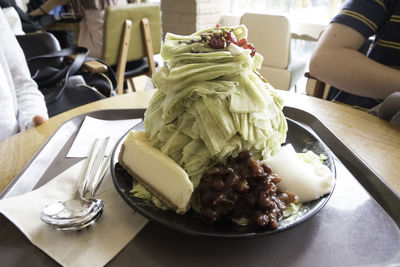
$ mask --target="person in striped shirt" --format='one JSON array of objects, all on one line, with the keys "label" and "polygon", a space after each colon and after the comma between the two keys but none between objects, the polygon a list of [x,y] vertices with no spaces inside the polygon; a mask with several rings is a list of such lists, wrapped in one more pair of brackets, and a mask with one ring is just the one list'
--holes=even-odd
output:
[{"label": "person in striped shirt", "polygon": [[[328,96],[328,100],[335,100],[355,106],[371,108],[393,93],[400,92],[400,0],[350,0],[345,3],[340,13],[336,15],[323,33],[313,54],[310,63],[310,74],[320,80],[332,85]],[[360,50],[367,41],[372,41],[371,45],[367,47],[367,51],[360,52]]]}]

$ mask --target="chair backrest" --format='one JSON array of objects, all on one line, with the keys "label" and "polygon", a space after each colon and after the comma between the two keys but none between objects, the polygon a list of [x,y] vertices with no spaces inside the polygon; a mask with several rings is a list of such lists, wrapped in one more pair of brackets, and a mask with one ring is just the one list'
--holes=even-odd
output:
[{"label": "chair backrest", "polygon": [[57,51],[61,49],[60,45],[57,39],[51,33],[45,32],[38,33],[34,33],[23,35],[15,35],[21,47],[24,52],[26,58],[30,58],[36,56],[46,54]]},{"label": "chair backrest", "polygon": [[[23,35],[16,35],[16,38],[24,53],[27,60],[28,59],[37,56],[48,54],[54,52],[61,50],[59,42],[52,33],[44,32],[40,32],[38,33],[31,33]],[[49,66],[57,68],[61,67],[63,63],[63,57],[58,58],[42,59],[41,62],[37,61],[30,64],[31,69],[36,69],[39,65],[43,66],[44,63]]]},{"label": "chair backrest", "polygon": [[161,46],[161,15],[159,5],[143,4],[126,4],[128,5],[109,6],[106,10],[105,14],[103,42],[102,59],[110,65],[115,65],[118,61],[120,46],[120,42],[126,19],[132,21],[132,27],[129,48],[127,55],[127,61],[131,61],[140,59],[146,57],[146,52],[142,30],[141,20],[146,17],[149,21],[151,36],[153,51],[156,54],[160,52]]},{"label": "chair backrest", "polygon": [[282,69],[286,69],[290,61],[290,42],[291,38],[290,31],[290,25],[288,19],[284,16],[256,13],[245,13],[241,18],[241,24],[244,24],[248,29],[248,41],[254,44],[256,49],[264,58],[263,65],[265,66]]}]

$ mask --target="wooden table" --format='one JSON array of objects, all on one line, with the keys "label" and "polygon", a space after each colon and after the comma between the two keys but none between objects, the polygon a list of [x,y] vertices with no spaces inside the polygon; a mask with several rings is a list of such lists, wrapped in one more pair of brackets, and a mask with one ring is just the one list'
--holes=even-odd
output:
[{"label": "wooden table", "polygon": [[73,42],[76,46],[77,44],[77,43],[79,35],[79,31],[80,27],[79,28],[80,23],[79,21],[75,22],[62,22],[58,21],[53,24],[45,26],[46,31],[52,32],[63,31],[71,31],[73,34]]},{"label": "wooden table", "polygon": [[[364,112],[342,105],[333,103],[320,99],[283,91],[279,91],[284,98],[286,105],[302,109],[311,113],[317,117],[331,129],[389,184],[400,194],[400,127],[379,119]],[[94,110],[105,109],[140,108],[146,108],[155,90],[149,90],[123,95],[99,101],[83,106],[58,115],[50,119],[44,124],[20,133],[0,143],[0,192],[4,189],[19,173],[57,128],[64,122],[77,115]]]},{"label": "wooden table", "polygon": [[56,22],[53,24],[45,26],[45,29],[48,31],[68,31],[79,32],[79,22]]}]

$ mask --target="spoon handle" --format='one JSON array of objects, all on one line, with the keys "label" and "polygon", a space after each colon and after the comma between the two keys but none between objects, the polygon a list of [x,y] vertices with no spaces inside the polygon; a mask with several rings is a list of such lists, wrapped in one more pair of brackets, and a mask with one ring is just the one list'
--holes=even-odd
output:
[{"label": "spoon handle", "polygon": [[99,185],[100,185],[100,183],[104,177],[105,174],[109,167],[110,159],[111,159],[111,155],[108,155],[104,161],[104,162],[102,165],[102,167],[100,173],[96,182],[94,183],[93,184],[90,190],[91,197],[94,198],[95,195]]},{"label": "spoon handle", "polygon": [[87,188],[88,184],[88,182],[94,161],[97,153],[99,149],[99,143],[100,139],[97,138],[93,144],[92,148],[86,163],[85,169],[82,176],[79,179],[78,183],[77,194],[79,194],[79,196],[83,196],[83,195]]},{"label": "spoon handle", "polygon": [[87,199],[86,195],[89,191],[90,195],[90,199],[94,197],[94,192],[96,188],[100,183],[102,176],[100,176],[101,168],[100,167],[103,161],[105,153],[110,137],[108,137],[103,140],[103,144],[98,152],[93,164],[92,171],[88,180],[88,184],[87,187],[82,196],[85,199]]}]

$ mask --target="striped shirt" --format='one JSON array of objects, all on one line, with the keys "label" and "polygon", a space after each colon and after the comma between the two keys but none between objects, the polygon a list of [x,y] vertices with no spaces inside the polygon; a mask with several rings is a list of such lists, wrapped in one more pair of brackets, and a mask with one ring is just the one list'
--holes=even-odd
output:
[{"label": "striped shirt", "polygon": [[372,46],[367,56],[376,61],[388,66],[400,69],[400,0],[352,0],[345,3],[340,13],[334,18],[332,22],[341,23],[354,29],[364,36],[367,39],[372,36],[376,36]]},{"label": "striped shirt", "polygon": [[[343,24],[354,29],[364,36],[367,40],[371,37],[375,37],[373,42],[368,52],[364,51],[368,57],[382,64],[398,69],[400,69],[400,0],[349,0],[344,5],[340,13],[333,18],[332,22]],[[371,108],[380,103],[380,100],[373,99],[354,95],[332,87],[328,95],[328,100],[334,100],[351,105],[366,108]]]}]

